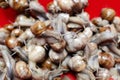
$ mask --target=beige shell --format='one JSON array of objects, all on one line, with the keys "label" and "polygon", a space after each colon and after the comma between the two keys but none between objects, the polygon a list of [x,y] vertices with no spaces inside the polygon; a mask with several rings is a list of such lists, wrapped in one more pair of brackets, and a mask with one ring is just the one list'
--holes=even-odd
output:
[{"label": "beige shell", "polygon": [[32,45],[27,49],[29,49],[28,52],[29,50],[28,57],[29,59],[34,62],[40,62],[44,60],[45,56],[46,55],[45,50],[42,46]]},{"label": "beige shell", "polygon": [[68,65],[69,66],[71,70],[78,72],[79,72],[85,69],[86,65],[86,64],[82,59],[80,56],[75,56],[73,57],[69,60]]},{"label": "beige shell", "polygon": [[18,61],[16,64],[15,69],[15,73],[16,71],[15,75],[20,78],[23,79],[27,79],[31,77],[32,75],[30,70],[26,63],[23,61]]},{"label": "beige shell", "polygon": [[67,55],[67,51],[65,50],[63,50],[63,51],[59,53],[54,51],[51,49],[49,52],[49,57],[51,60],[52,61],[56,63],[58,63],[62,61]]}]

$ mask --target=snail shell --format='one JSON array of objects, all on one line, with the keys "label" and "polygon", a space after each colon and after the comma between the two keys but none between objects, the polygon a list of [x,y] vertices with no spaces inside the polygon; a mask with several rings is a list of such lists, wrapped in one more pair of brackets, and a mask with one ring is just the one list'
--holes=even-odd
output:
[{"label": "snail shell", "polygon": [[[74,4],[72,0],[58,0],[57,2],[59,7],[60,7],[63,12],[66,12],[71,13],[72,9],[72,8]],[[68,6],[68,4],[69,4],[69,5]]]},{"label": "snail shell", "polygon": [[41,46],[31,45],[28,50],[29,51],[28,56],[31,61],[36,62],[42,62],[44,60],[46,53],[45,54],[45,49]]},{"label": "snail shell", "polygon": [[114,57],[110,54],[105,52],[101,52],[100,54],[99,52],[98,60],[100,65],[104,67],[109,69],[110,68],[114,66],[115,62]]},{"label": "snail shell", "polygon": [[9,3],[12,8],[18,11],[22,11],[26,9],[28,6],[28,0],[9,0]]},{"label": "snail shell", "polygon": [[85,69],[86,65],[86,63],[81,59],[83,58],[79,56],[75,56],[73,57],[69,60],[68,65],[69,66],[71,70],[78,72],[79,72]]},{"label": "snail shell", "polygon": [[63,51],[59,53],[54,51],[51,49],[49,52],[49,56],[51,60],[52,61],[56,63],[58,63],[62,61],[67,55],[67,51],[65,50],[63,50]]},{"label": "snail shell", "polygon": [[6,44],[8,48],[12,49],[16,47],[16,46],[20,46],[20,42],[16,39],[18,38],[12,37],[8,37],[5,41]]},{"label": "snail shell", "polygon": [[101,12],[101,16],[104,20],[105,19],[109,21],[112,21],[114,18],[116,14],[116,13],[113,9],[109,8],[103,8]]},{"label": "snail shell", "polygon": [[27,79],[31,77],[31,72],[27,65],[24,61],[18,61],[15,66],[15,75],[22,79]]},{"label": "snail shell", "polygon": [[20,36],[23,32],[23,30],[19,29],[14,29],[13,31],[12,29],[11,36],[19,37],[17,36]]},{"label": "snail shell", "polygon": [[36,22],[32,27],[31,25],[31,30],[33,34],[38,35],[39,35],[44,31],[46,30],[46,27],[44,23],[40,21]]}]

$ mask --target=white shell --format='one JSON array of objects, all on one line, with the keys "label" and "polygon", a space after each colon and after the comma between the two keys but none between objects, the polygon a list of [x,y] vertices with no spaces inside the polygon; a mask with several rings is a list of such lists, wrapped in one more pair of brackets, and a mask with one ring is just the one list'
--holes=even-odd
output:
[{"label": "white shell", "polygon": [[72,70],[78,72],[79,72],[85,69],[86,65],[86,64],[82,59],[80,56],[75,56],[73,57],[69,60],[68,65],[71,69]]},{"label": "white shell", "polygon": [[74,5],[73,1],[71,0],[57,0],[58,4],[59,5],[61,9],[67,10],[71,10],[73,5]]},{"label": "white shell", "polygon": [[41,46],[32,45],[28,48],[29,54],[28,52],[29,55],[28,56],[31,61],[36,62],[42,62],[40,61],[44,60],[46,53],[45,54],[45,49]]}]

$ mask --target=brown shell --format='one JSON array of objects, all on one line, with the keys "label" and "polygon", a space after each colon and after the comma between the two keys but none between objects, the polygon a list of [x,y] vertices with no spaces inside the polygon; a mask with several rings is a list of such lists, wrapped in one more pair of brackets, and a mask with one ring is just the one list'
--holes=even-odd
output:
[{"label": "brown shell", "polygon": [[32,26],[30,27],[32,28],[30,28],[33,34],[35,35],[39,35],[44,31],[47,29],[47,28],[43,22],[39,21],[37,22]]},{"label": "brown shell", "polygon": [[23,30],[19,29],[14,29],[11,33],[11,35],[16,37],[20,36],[23,32]]},{"label": "brown shell", "polygon": [[104,20],[105,19],[109,21],[112,21],[114,18],[116,14],[115,10],[114,10],[110,8],[103,8],[101,12],[101,16]]},{"label": "brown shell", "polygon": [[103,67],[110,69],[110,68],[114,66],[115,62],[114,57],[110,54],[105,52],[101,52],[98,57],[99,64]]},{"label": "brown shell", "polygon": [[14,27],[12,24],[7,24],[3,27],[5,27],[5,29],[9,30],[7,31],[11,31],[15,28]]},{"label": "brown shell", "polygon": [[62,42],[50,44],[51,47],[54,51],[59,52],[63,51],[64,47],[65,49],[66,44],[65,40],[60,41]]},{"label": "brown shell", "polygon": [[47,69],[51,70],[52,68],[52,64],[53,64],[51,60],[49,58],[45,60],[42,64],[43,69]]},{"label": "brown shell", "polygon": [[16,46],[20,46],[20,42],[14,37],[9,37],[5,40],[5,44],[6,44],[8,48],[12,49],[16,47]]},{"label": "brown shell", "polygon": [[13,8],[18,11],[22,11],[26,9],[28,6],[28,1],[26,0],[13,0]]}]

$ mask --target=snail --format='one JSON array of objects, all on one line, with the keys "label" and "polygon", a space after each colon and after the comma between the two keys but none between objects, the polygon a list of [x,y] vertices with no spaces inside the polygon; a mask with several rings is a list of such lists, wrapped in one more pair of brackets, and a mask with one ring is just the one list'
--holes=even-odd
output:
[{"label": "snail", "polygon": [[42,62],[44,59],[46,54],[45,50],[42,46],[32,45],[29,47],[28,48],[28,57],[31,61],[36,62]]},{"label": "snail", "polygon": [[21,79],[30,79],[31,77],[31,72],[27,64],[23,61],[18,61],[17,63],[16,61],[15,68],[15,75]]},{"label": "snail", "polygon": [[116,14],[117,13],[113,10],[115,9],[109,8],[103,8],[101,12],[101,16],[104,20],[105,19],[109,21],[112,21],[114,18]]},{"label": "snail", "polygon": [[85,69],[86,67],[86,63],[81,59],[83,58],[79,56],[75,56],[73,57],[69,60],[68,65],[70,68],[72,70],[76,72],[79,72]]},{"label": "snail", "polygon": [[9,6],[9,4],[3,0],[0,0],[0,8],[8,8]]},{"label": "snail", "polygon": [[57,66],[49,59],[51,58],[46,59],[42,64],[42,67],[43,69],[47,69],[51,70],[56,69]]},{"label": "snail", "polygon": [[44,31],[41,35],[42,37],[46,39],[46,41],[54,51],[58,52],[62,52],[64,49],[66,45],[66,43],[61,34],[59,34],[59,32],[52,30],[48,30]]},{"label": "snail", "polygon": [[90,28],[85,28],[85,29],[81,34],[81,32],[77,34],[73,32],[66,32],[64,36],[65,41],[66,39],[67,45],[66,47],[69,52],[74,52],[83,48],[84,47],[86,47],[84,46],[88,43],[87,42],[92,35],[93,34]]},{"label": "snail", "polygon": [[23,25],[23,28],[29,27],[33,25],[34,24],[36,20],[35,19],[31,17],[27,17],[24,15],[18,15],[16,18],[14,23],[12,24],[15,26],[21,26],[22,27]]},{"label": "snail", "polygon": [[[90,15],[84,11],[85,8],[88,4],[88,0],[55,0],[51,2],[48,6],[48,13],[44,8],[38,0],[4,0],[0,0],[0,7],[2,2],[7,3],[10,7],[19,12],[19,13],[14,22],[11,23],[4,26],[5,28],[0,28],[0,62],[0,79],[5,80],[3,79],[12,80],[21,80],[25,79],[30,80],[28,79],[37,80],[62,80],[61,76],[63,74],[69,71],[75,73],[77,80],[109,80],[111,77],[119,80],[119,65],[120,59],[119,61],[120,52],[118,44],[119,44],[119,18],[116,14],[115,10],[110,8],[106,8],[102,9],[100,17],[97,17],[91,20],[90,19]],[[63,80],[69,80],[69,77],[65,76]],[[112,72],[113,69],[113,74]]]},{"label": "snail", "polygon": [[26,53],[22,50],[20,46],[21,46],[21,43],[16,39],[18,38],[12,37],[8,37],[5,41],[7,47],[11,49],[13,51],[18,52],[20,57],[24,60],[27,61],[27,57]]},{"label": "snail", "polygon": [[112,43],[113,39],[116,39],[117,38],[117,34],[112,32],[108,30],[103,32],[102,32],[98,34],[93,37],[92,36],[91,42],[93,42],[99,45],[100,44],[107,41],[109,42],[110,40]]},{"label": "snail", "polygon": [[20,42],[16,39],[18,38],[12,37],[8,37],[5,41],[5,42],[8,47],[12,49],[17,46],[20,46]]},{"label": "snail", "polygon": [[14,29],[13,31],[12,29],[11,36],[19,37],[23,32],[23,30],[19,29]]},{"label": "snail", "polygon": [[12,24],[7,24],[3,26],[5,27],[4,28],[10,32],[14,29],[14,25]]},{"label": "snail", "polygon": [[[61,0],[56,0],[58,1],[54,0],[51,4],[48,5],[48,10],[53,13],[58,11],[62,11],[66,13],[73,14],[73,13],[77,13],[81,12],[84,7],[87,6],[88,2],[88,0],[76,0],[78,1],[74,0],[65,0],[67,1]],[[69,4],[69,5],[68,6],[68,4]]]},{"label": "snail", "polygon": [[56,63],[59,63],[64,60],[64,59],[67,55],[68,54],[66,50],[65,49],[61,52],[60,53],[56,52],[51,49],[49,52],[49,54],[50,60]]},{"label": "snail", "polygon": [[97,18],[93,18],[92,21],[93,24],[99,27],[102,27],[109,24],[110,23],[106,20],[102,20],[102,18],[100,17],[95,17]]},{"label": "snail", "polygon": [[101,52],[100,54],[99,52],[98,60],[99,64],[103,67],[109,69],[113,67],[115,63],[114,58],[115,57],[110,54],[105,52]]},{"label": "snail", "polygon": [[10,6],[11,7],[16,10],[22,12],[20,11],[24,11],[28,6],[28,0],[21,0],[23,1],[19,0],[15,1],[17,0],[6,0],[6,1]]},{"label": "snail", "polygon": [[31,29],[31,32],[35,35],[39,35],[44,31],[47,29],[47,28],[44,22],[39,21],[37,22],[33,25],[32,25],[30,29]]}]

